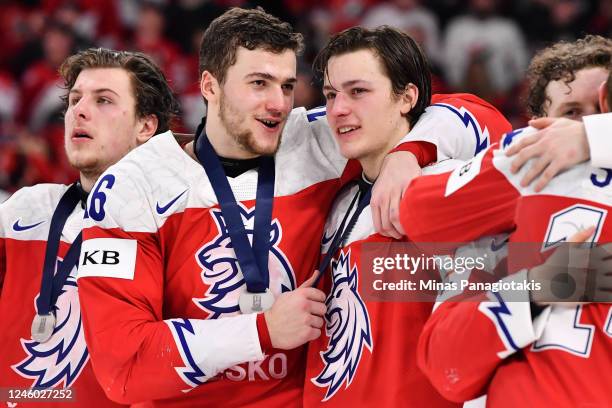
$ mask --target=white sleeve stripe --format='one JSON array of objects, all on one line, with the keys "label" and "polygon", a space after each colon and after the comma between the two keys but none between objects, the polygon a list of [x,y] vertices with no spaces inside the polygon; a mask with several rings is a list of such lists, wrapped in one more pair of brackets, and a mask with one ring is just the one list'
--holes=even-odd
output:
[{"label": "white sleeve stripe", "polygon": [[187,320],[181,319],[172,319],[167,321],[184,364],[184,367],[177,367],[176,371],[184,382],[191,387],[199,385],[223,371],[235,365],[251,361],[258,361],[265,358],[260,345],[256,324],[256,313],[246,315],[239,315],[221,319],[202,320],[194,319]]}]

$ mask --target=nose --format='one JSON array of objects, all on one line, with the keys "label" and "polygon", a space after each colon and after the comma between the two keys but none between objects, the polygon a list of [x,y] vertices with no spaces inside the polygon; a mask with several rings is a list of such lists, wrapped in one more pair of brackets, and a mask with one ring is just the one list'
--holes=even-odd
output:
[{"label": "nose", "polygon": [[266,108],[269,112],[280,113],[289,111],[291,103],[291,96],[286,94],[281,87],[271,87],[266,99]]},{"label": "nose", "polygon": [[327,106],[327,114],[336,117],[344,116],[350,114],[350,108],[348,98],[341,92],[337,92],[334,98],[328,101]]},{"label": "nose", "polygon": [[83,95],[73,107],[73,112],[75,117],[78,118],[88,120],[90,117],[90,104],[88,100],[89,99],[84,96]]}]

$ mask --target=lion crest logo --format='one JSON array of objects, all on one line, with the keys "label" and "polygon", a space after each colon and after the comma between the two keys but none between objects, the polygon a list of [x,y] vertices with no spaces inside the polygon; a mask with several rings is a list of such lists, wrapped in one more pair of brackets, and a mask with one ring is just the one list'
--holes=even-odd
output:
[{"label": "lion crest logo", "polygon": [[[202,269],[201,278],[208,288],[203,298],[194,298],[193,300],[197,306],[208,313],[210,319],[239,313],[238,299],[240,293],[246,284],[234,251],[233,245],[226,226],[225,221],[220,210],[215,209],[210,212],[220,233],[210,242],[204,245],[196,254],[197,262]],[[269,287],[276,297],[281,293],[292,290],[296,288],[296,280],[292,267],[284,254],[278,246],[282,238],[282,228],[277,219],[273,219],[271,224],[269,260]],[[250,211],[246,209],[239,203],[241,214],[250,243],[252,244],[254,228],[254,209]]]},{"label": "lion crest logo", "polygon": [[327,349],[319,354],[325,366],[319,375],[311,380],[318,387],[327,388],[323,401],[326,401],[333,397],[344,383],[347,389],[353,379],[361,359],[364,347],[368,348],[372,352],[373,346],[368,311],[358,292],[358,272],[355,266],[351,267],[351,253],[350,248],[346,254],[342,250],[337,261],[332,262],[333,280],[332,290],[326,300],[327,312],[325,316],[327,337],[329,337]]},{"label": "lion crest logo", "polygon": [[71,272],[62,289],[55,306],[56,326],[50,339],[44,343],[40,343],[31,339],[21,339],[21,344],[26,356],[23,360],[12,366],[13,370],[23,377],[33,380],[32,387],[51,388],[61,385],[62,389],[72,386],[82,371],[89,357],[85,341],[79,304],[76,277],[76,266]]}]

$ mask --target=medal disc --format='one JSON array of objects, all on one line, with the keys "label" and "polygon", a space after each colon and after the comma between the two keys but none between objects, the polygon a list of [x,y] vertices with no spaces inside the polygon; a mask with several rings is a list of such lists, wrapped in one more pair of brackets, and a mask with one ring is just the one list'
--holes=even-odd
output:
[{"label": "medal disc", "polygon": [[38,314],[34,317],[31,328],[32,339],[40,343],[44,343],[52,336],[55,326],[56,321],[55,316],[52,312],[43,316]]},{"label": "medal disc", "polygon": [[245,291],[240,294],[239,301],[239,305],[240,309],[243,314],[260,313],[265,311],[271,308],[275,300],[274,296],[268,288],[264,293],[252,293],[245,290]]}]

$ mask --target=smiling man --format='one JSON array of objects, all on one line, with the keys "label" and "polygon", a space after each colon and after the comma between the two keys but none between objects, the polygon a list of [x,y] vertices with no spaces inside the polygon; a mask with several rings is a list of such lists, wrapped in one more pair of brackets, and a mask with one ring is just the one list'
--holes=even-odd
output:
[{"label": "smiling man", "polygon": [[[93,374],[83,332],[76,281],[76,267],[80,251],[81,233],[86,198],[96,180],[107,167],[117,162],[128,152],[158,133],[168,130],[169,122],[178,105],[163,75],[150,59],[139,53],[119,52],[103,49],[91,49],[69,57],[59,69],[67,88],[65,119],[65,147],[69,163],[79,171],[79,180],[70,186],[46,184],[21,189],[0,206],[0,315],[0,387],[69,388],[80,405],[102,407],[117,405],[105,397]],[[47,405],[53,405],[59,401],[48,400]]]},{"label": "smiling man", "polygon": [[[336,197],[327,221],[322,247],[331,264],[323,277],[324,286],[328,289],[325,334],[309,344],[304,397],[304,406],[378,406],[385,407],[408,406],[448,407],[455,405],[446,401],[436,392],[416,366],[416,341],[423,325],[431,311],[433,304],[424,302],[381,301],[373,298],[367,282],[372,273],[367,266],[367,252],[379,251],[376,256],[387,256],[391,243],[406,241],[377,234],[372,220],[370,197],[372,183],[379,178],[384,158],[400,140],[428,121],[428,113],[437,112],[435,123],[429,130],[432,134],[449,135],[460,132],[466,117],[479,129],[487,132],[490,141],[495,141],[511,126],[494,107],[472,95],[431,95],[429,67],[425,55],[411,37],[393,28],[383,26],[373,30],[353,27],[334,36],[319,54],[314,66],[324,79],[323,93],[326,99],[327,117],[342,156],[359,161],[363,170]],[[447,160],[441,164],[425,167],[424,174],[452,168],[456,160]],[[475,153],[474,149],[462,152],[458,149],[453,158],[466,159]]]},{"label": "smiling man", "polygon": [[[98,379],[112,399],[126,404],[152,400],[155,406],[247,406],[251,404],[301,406],[303,390],[305,343],[320,336],[325,311],[324,294],[311,286],[325,220],[334,197],[346,177],[359,173],[342,157],[325,118],[325,109],[292,109],[297,57],[303,40],[289,25],[260,10],[233,9],[214,20],[204,33],[200,50],[200,90],[207,103],[207,120],[198,128],[195,142],[183,150],[170,135],[158,137],[134,151],[100,177],[89,200],[89,222],[84,235],[79,283],[91,353]],[[449,146],[471,154],[490,139],[488,130],[475,124],[474,130],[463,125],[444,142],[433,141],[431,125],[437,122],[435,113],[425,122],[420,137],[402,135],[401,142],[429,140],[411,153],[394,153],[388,156],[408,155],[398,179],[392,179],[400,193],[402,182],[419,173],[428,149],[438,158],[451,156]]]}]

